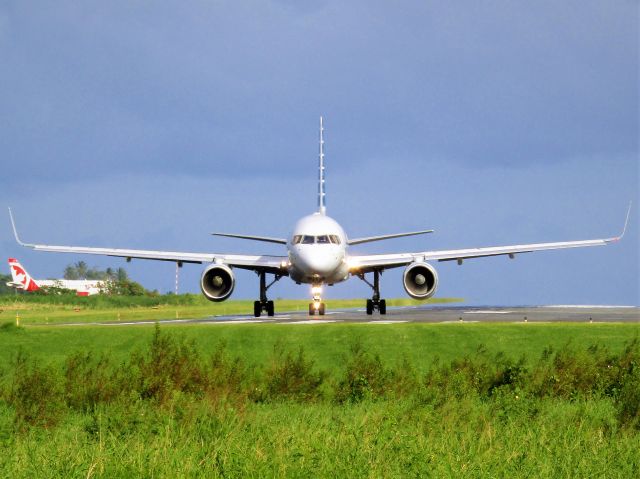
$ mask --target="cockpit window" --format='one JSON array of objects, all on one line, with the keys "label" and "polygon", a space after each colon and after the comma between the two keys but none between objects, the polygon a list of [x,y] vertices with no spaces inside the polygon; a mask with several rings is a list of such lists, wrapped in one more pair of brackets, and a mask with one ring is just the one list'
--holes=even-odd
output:
[{"label": "cockpit window", "polygon": [[321,235],[317,236],[305,235],[295,235],[292,240],[292,244],[296,245],[299,244],[334,244],[338,245],[341,244],[340,236],[334,235]]}]

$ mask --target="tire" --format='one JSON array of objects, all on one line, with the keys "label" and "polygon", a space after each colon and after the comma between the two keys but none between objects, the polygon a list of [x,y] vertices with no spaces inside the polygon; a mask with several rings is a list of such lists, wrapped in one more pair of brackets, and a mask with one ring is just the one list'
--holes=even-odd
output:
[{"label": "tire", "polygon": [[368,299],[366,303],[366,314],[368,315],[372,315],[373,313],[373,301],[369,299]]},{"label": "tire", "polygon": [[319,315],[324,316],[325,314],[325,304],[321,302],[319,310]]},{"label": "tire", "polygon": [[315,314],[315,310],[312,302],[311,304],[310,302],[309,307],[309,316],[314,316]]},{"label": "tire", "polygon": [[379,303],[379,311],[381,315],[386,315],[386,301],[385,299],[381,299]]},{"label": "tire", "polygon": [[270,301],[267,302],[267,312],[268,316],[273,317],[275,312],[274,303],[274,302],[270,300]]},{"label": "tire", "polygon": [[260,301],[254,301],[254,317],[256,317],[256,318],[261,316],[261,311],[262,309]]}]

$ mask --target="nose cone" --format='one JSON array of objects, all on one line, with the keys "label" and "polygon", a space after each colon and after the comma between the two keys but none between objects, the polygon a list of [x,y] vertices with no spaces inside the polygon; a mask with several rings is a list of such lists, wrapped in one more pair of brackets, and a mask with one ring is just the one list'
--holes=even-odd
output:
[{"label": "nose cone", "polygon": [[337,267],[339,262],[333,255],[325,254],[318,254],[318,252],[313,250],[302,251],[299,258],[300,260],[300,264],[307,274],[317,274],[322,276],[332,274]]}]

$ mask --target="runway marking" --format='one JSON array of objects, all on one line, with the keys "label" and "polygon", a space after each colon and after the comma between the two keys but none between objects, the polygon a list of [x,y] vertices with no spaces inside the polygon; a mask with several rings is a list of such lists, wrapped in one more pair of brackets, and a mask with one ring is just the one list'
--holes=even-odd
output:
[{"label": "runway marking", "polygon": [[219,320],[209,321],[205,324],[211,324],[215,325],[220,324],[240,324],[267,323],[276,321],[272,319],[266,320],[268,319],[242,319],[238,320]]},{"label": "runway marking", "polygon": [[470,310],[468,311],[464,311],[464,314],[510,314],[514,312],[512,311],[492,310]]},{"label": "runway marking", "polygon": [[279,324],[321,324],[328,323],[343,322],[340,320],[325,320],[313,319],[311,320],[307,320],[297,321],[282,323],[276,323]]},{"label": "runway marking", "polygon": [[591,308],[598,309],[606,309],[629,308],[635,308],[635,306],[621,305],[546,305],[538,307],[542,308],[566,308],[587,309]]},{"label": "runway marking", "polygon": [[377,320],[371,320],[373,321],[368,321],[367,324],[393,324],[406,323],[409,321],[407,320],[381,320],[375,321]]},{"label": "runway marking", "polygon": [[481,321],[473,320],[467,320],[463,321],[457,320],[448,320],[446,321],[442,321],[436,324],[451,324],[470,323],[478,323]]}]

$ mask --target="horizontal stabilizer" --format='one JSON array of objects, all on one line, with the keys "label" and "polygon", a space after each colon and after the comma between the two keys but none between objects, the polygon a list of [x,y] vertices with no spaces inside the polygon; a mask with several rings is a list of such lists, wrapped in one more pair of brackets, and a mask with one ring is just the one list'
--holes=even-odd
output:
[{"label": "horizontal stabilizer", "polygon": [[249,235],[245,235],[224,233],[212,233],[212,235],[217,236],[235,238],[266,242],[280,244],[286,244],[287,240],[286,239],[267,237]]},{"label": "horizontal stabilizer", "polygon": [[369,237],[353,239],[348,241],[348,245],[355,245],[365,243],[397,238],[402,237],[412,236],[426,234],[435,232],[433,230],[424,230],[422,231],[401,233]]}]

